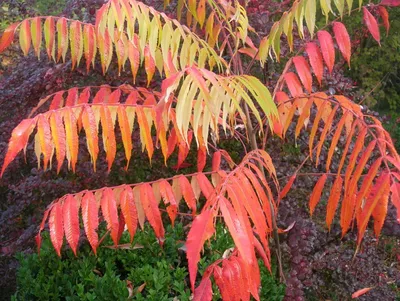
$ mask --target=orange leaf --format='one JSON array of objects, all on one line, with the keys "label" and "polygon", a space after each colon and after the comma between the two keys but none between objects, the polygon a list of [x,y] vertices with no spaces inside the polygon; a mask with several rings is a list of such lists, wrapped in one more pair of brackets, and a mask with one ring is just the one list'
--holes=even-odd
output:
[{"label": "orange leaf", "polygon": [[[94,170],[95,172],[96,170],[96,163],[99,151],[98,143],[97,126],[96,119],[93,111],[91,107],[92,106],[87,106],[85,105],[83,109],[82,116],[82,124],[86,134],[87,145],[91,158]],[[103,127],[103,131],[104,133],[104,129]]]},{"label": "orange leaf", "polygon": [[[47,119],[48,118],[43,115],[39,115],[37,126],[37,132],[39,139],[41,151],[43,155],[44,169],[45,171],[47,168],[47,166],[50,160],[53,153],[53,143],[51,137],[50,125]],[[40,158],[38,158],[38,163],[40,160]]]},{"label": "orange leaf", "polygon": [[31,39],[30,26],[29,19],[24,19],[26,20],[23,20],[20,26],[19,38],[20,46],[25,56],[28,54],[30,47],[31,43]]},{"label": "orange leaf", "polygon": [[109,188],[105,188],[102,193],[101,203],[101,207],[102,213],[104,218],[107,223],[107,228],[111,233],[111,237],[114,243],[114,247],[118,245],[118,241],[119,223],[117,207],[116,202],[113,191]]},{"label": "orange leaf", "polygon": [[96,51],[97,47],[96,43],[95,32],[94,27],[90,24],[86,24],[84,25],[83,36],[83,43],[84,55],[86,60],[86,64],[87,72],[89,72],[90,65],[91,63],[94,65]]},{"label": "orange leaf", "polygon": [[38,58],[40,58],[40,48],[42,40],[42,34],[41,23],[41,19],[38,17],[36,17],[32,19],[31,26],[31,34],[33,47]]},{"label": "orange leaf", "polygon": [[338,109],[338,105],[336,105],[329,115],[327,120],[326,120],[324,128],[320,136],[320,138],[319,142],[317,146],[316,157],[316,166],[318,166],[320,153],[322,149],[322,147],[325,141],[326,136],[330,130],[337,110]]},{"label": "orange leaf", "polygon": [[154,75],[155,71],[155,58],[153,58],[150,51],[148,46],[146,45],[144,49],[145,67],[146,72],[147,76],[147,85],[148,87]]},{"label": "orange leaf", "polygon": [[390,175],[387,173],[382,173],[376,181],[376,182],[373,188],[372,188],[363,208],[359,215],[359,217],[357,221],[358,225],[358,235],[357,244],[360,245],[362,239],[372,213],[380,199],[389,193],[390,185]]},{"label": "orange leaf", "polygon": [[67,21],[66,19],[62,17],[62,18],[58,19],[56,26],[57,30],[57,43],[58,47],[57,54],[57,61],[59,61],[61,57],[63,58],[63,62],[65,62],[65,59],[68,48],[68,26]]},{"label": "orange leaf", "polygon": [[378,201],[374,209],[373,210],[372,214],[374,221],[374,229],[375,235],[378,239],[381,232],[387,213],[388,202],[390,190],[388,186],[388,188],[382,196]]},{"label": "orange leaf", "polygon": [[61,249],[63,242],[64,233],[63,222],[63,211],[62,206],[60,202],[56,202],[53,206],[51,211],[50,213],[49,222],[50,238],[53,245],[59,257],[61,257]]},{"label": "orange leaf", "polygon": [[82,218],[85,231],[86,235],[95,255],[96,255],[96,251],[98,244],[98,238],[97,229],[99,224],[98,211],[98,206],[95,197],[91,191],[87,191],[83,197],[81,206],[82,210]]},{"label": "orange leaf", "polygon": [[196,199],[190,183],[186,177],[182,175],[178,178],[182,193],[184,199],[188,206],[191,210],[193,215],[195,215],[196,211]]},{"label": "orange leaf", "polygon": [[144,211],[148,220],[150,224],[154,230],[156,236],[159,240],[161,245],[164,238],[164,229],[162,221],[160,212],[151,186],[148,183],[140,185],[140,200],[143,206]]},{"label": "orange leaf", "polygon": [[62,118],[58,112],[53,112],[50,116],[50,125],[52,137],[56,151],[56,156],[58,165],[57,166],[57,172],[58,174],[60,170],[62,165],[65,158],[66,150],[66,140],[64,126],[62,122]]},{"label": "orange leaf", "polygon": [[310,63],[314,73],[320,85],[321,85],[323,74],[323,58],[319,48],[316,43],[311,42],[306,44],[306,51],[309,57]]},{"label": "orange leaf", "polygon": [[387,34],[388,35],[390,27],[389,16],[388,12],[384,6],[378,6],[379,12],[383,22],[384,26],[386,30]]},{"label": "orange leaf", "polygon": [[63,119],[65,127],[66,139],[67,144],[66,153],[69,165],[69,168],[72,164],[72,169],[75,173],[75,168],[77,160],[78,154],[79,140],[78,142],[77,124],[76,119],[74,114],[70,108],[66,108],[68,109],[64,110],[64,114]]},{"label": "orange leaf", "polygon": [[324,113],[325,108],[327,105],[327,100],[323,101],[321,105],[318,109],[318,111],[316,115],[314,120],[309,139],[309,146],[310,158],[312,158],[312,154],[314,141],[315,136],[319,126],[319,123]]},{"label": "orange leaf", "polygon": [[342,117],[339,122],[336,126],[335,133],[333,136],[330,147],[329,147],[326,166],[326,170],[328,173],[332,158],[333,154],[336,149],[337,144],[338,142],[343,128],[347,117],[350,114],[347,110]]},{"label": "orange leaf", "polygon": [[289,180],[283,189],[281,191],[279,196],[281,200],[282,199],[287,195],[287,194],[290,190],[296,178],[297,174],[293,174],[290,178]]},{"label": "orange leaf", "polygon": [[140,60],[140,55],[138,43],[138,39],[136,35],[134,37],[134,42],[129,41],[128,46],[128,57],[130,62],[132,75],[133,75],[133,83],[135,83],[137,74],[139,68]]},{"label": "orange leaf", "polygon": [[66,239],[70,246],[75,256],[76,256],[80,233],[79,225],[79,221],[77,200],[70,193],[66,198],[64,202],[62,210],[63,210],[63,222]]},{"label": "orange leaf", "polygon": [[310,67],[304,57],[301,56],[297,56],[292,58],[297,72],[299,76],[301,81],[308,93],[312,93],[312,76],[310,71]]},{"label": "orange leaf", "polygon": [[213,224],[213,214],[211,210],[205,210],[195,218],[193,222],[187,237],[186,244],[188,264],[190,280],[192,291],[194,291],[196,277],[198,268],[197,265],[200,259],[200,252],[204,244],[207,239],[211,238],[215,231]]},{"label": "orange leaf", "polygon": [[132,190],[129,186],[125,186],[121,193],[120,198],[120,207],[126,223],[128,230],[130,234],[130,242],[132,243],[136,232],[138,221],[138,217],[134,199],[133,191]]},{"label": "orange leaf", "polygon": [[299,80],[296,74],[292,72],[287,72],[289,73],[284,74],[284,78],[286,82],[288,88],[293,98],[301,95],[304,93]]},{"label": "orange leaf", "polygon": [[394,206],[396,207],[397,211],[397,220],[400,224],[400,183],[393,183],[391,186],[391,199]]},{"label": "orange leaf", "polygon": [[176,218],[178,209],[178,206],[172,189],[168,181],[162,180],[164,181],[159,182],[159,187],[160,193],[165,205],[168,205],[167,210],[167,212],[171,220],[172,227],[173,225],[174,227],[174,222]]},{"label": "orange leaf", "polygon": [[370,13],[366,7],[363,7],[363,18],[366,25],[368,29],[373,37],[378,43],[380,46],[380,32],[378,24],[374,16]]},{"label": "orange leaf", "polygon": [[83,40],[81,24],[79,21],[73,21],[70,26],[70,36],[71,52],[72,70],[77,66],[79,65],[83,52]]},{"label": "orange leaf", "polygon": [[327,205],[326,222],[327,226],[329,230],[335,214],[341,194],[342,189],[343,181],[342,177],[338,176],[337,176],[335,180],[331,189],[330,194]]},{"label": "orange leaf", "polygon": [[311,195],[309,203],[310,211],[310,215],[312,216],[315,209],[315,208],[320,200],[321,198],[321,194],[323,190],[325,183],[327,179],[327,174],[323,174],[319,179],[314,187],[314,188]]},{"label": "orange leaf", "polygon": [[113,162],[115,158],[116,152],[116,141],[114,129],[114,123],[112,119],[111,113],[107,106],[102,106],[100,109],[100,118],[102,129],[102,136],[104,148],[106,154],[108,165],[108,173],[110,170]]},{"label": "orange leaf", "polygon": [[367,287],[369,288],[364,288],[357,291],[352,294],[352,298],[354,299],[359,297],[365,294],[371,290],[372,289],[374,288],[372,287]]},{"label": "orange leaf", "polygon": [[137,112],[136,110],[138,122],[140,129],[141,134],[141,138],[143,138],[142,144],[144,145],[147,150],[148,155],[150,162],[152,157],[154,150],[153,142],[151,132],[151,124],[148,123],[146,116],[142,107],[137,107]]},{"label": "orange leaf", "polygon": [[54,62],[56,60],[55,57],[55,22],[54,18],[50,16],[46,18],[44,25],[44,33],[46,49],[47,54],[49,59],[53,58]]},{"label": "orange leaf", "polygon": [[127,160],[126,169],[128,168],[132,152],[133,145],[132,144],[132,128],[131,128],[128,120],[128,116],[126,110],[122,107],[118,107],[117,111],[118,117],[118,123],[120,128],[125,154]]},{"label": "orange leaf", "polygon": [[332,73],[333,68],[335,59],[335,53],[333,41],[332,37],[329,32],[322,30],[317,33],[322,53],[323,58],[327,66],[330,73]]},{"label": "orange leaf", "polygon": [[7,27],[3,33],[0,40],[0,53],[4,51],[4,50],[10,46],[13,41],[15,33],[17,26],[21,23],[17,22],[16,22]]},{"label": "orange leaf", "polygon": [[14,160],[16,156],[21,150],[26,148],[28,141],[30,135],[35,127],[36,123],[36,119],[25,119],[12,131],[11,137],[9,141],[8,148],[4,161],[1,172],[0,177],[2,177],[7,166]]}]

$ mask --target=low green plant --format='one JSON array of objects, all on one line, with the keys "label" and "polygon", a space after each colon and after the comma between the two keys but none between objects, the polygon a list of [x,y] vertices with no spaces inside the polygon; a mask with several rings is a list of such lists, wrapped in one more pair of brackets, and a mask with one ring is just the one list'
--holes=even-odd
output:
[{"label": "low green plant", "polygon": [[[83,243],[76,259],[70,249],[63,249],[61,260],[53,251],[49,236],[45,233],[40,254],[26,254],[20,253],[16,256],[20,264],[17,274],[18,289],[11,300],[125,300],[129,297],[133,300],[172,300],[176,297],[180,300],[190,300],[191,293],[189,284],[186,255],[184,246],[185,232],[183,224],[179,223],[173,228],[169,226],[166,230],[168,234],[162,248],[158,244],[153,231],[147,225],[144,230],[137,233],[133,245],[129,244],[129,235],[123,234],[120,247],[115,250],[107,247],[99,247],[97,256],[88,256],[92,252],[88,244]],[[217,235],[217,239],[205,248],[205,254],[200,263],[200,275],[207,266],[222,255],[225,250],[233,246],[233,242],[229,235]],[[269,300],[274,301],[283,299],[285,289],[284,285],[278,283],[262,264],[261,271],[262,286],[260,296],[262,300]],[[107,236],[104,246],[112,245],[111,239]],[[221,233],[227,230],[218,225],[217,232]],[[214,300],[220,299],[219,294],[214,294]]]}]

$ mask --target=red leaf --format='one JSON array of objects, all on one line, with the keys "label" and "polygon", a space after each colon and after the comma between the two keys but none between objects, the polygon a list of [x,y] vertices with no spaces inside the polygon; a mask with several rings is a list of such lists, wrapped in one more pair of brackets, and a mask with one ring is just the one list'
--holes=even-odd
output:
[{"label": "red leaf", "polygon": [[320,45],[322,53],[323,58],[327,66],[330,73],[332,73],[333,68],[335,59],[335,53],[333,41],[332,37],[329,32],[322,30],[317,32]]},{"label": "red leaf", "polygon": [[344,58],[347,62],[350,67],[351,47],[351,43],[349,35],[346,28],[344,24],[340,22],[334,22],[333,25],[333,29],[335,36],[336,41],[342,54]]},{"label": "red leaf", "polygon": [[238,249],[240,254],[245,260],[247,264],[251,264],[254,260],[255,256],[252,242],[247,231],[246,226],[241,220],[232,206],[227,199],[221,198],[219,203],[221,212],[223,216],[225,222],[234,241],[236,246]]},{"label": "red leaf", "polygon": [[41,233],[43,230],[47,219],[51,208],[48,208],[44,213],[43,218],[40,225],[38,233],[35,237],[37,245],[38,250],[38,254],[40,255],[41,241]]},{"label": "red leaf", "polygon": [[101,208],[103,216],[107,223],[107,227],[110,231],[111,233],[111,237],[116,247],[118,244],[118,236],[119,224],[118,213],[113,191],[109,188],[105,188],[103,191],[102,195],[101,204]]},{"label": "red leaf", "polygon": [[16,29],[16,28],[20,23],[18,22],[13,24],[12,24],[6,28],[1,37],[0,42],[0,53],[4,51],[13,41]]},{"label": "red leaf", "polygon": [[217,171],[220,169],[221,159],[221,153],[220,151],[216,151],[213,155],[212,164],[212,171],[216,172]]},{"label": "red leaf", "polygon": [[199,286],[195,289],[194,293],[194,297],[193,300],[196,301],[208,301],[212,300],[212,285],[211,281],[209,277],[204,277],[206,278],[203,278]]},{"label": "red leaf", "polygon": [[76,199],[72,195],[68,195],[65,200],[63,206],[63,221],[66,239],[76,257],[76,253],[79,240],[80,233],[79,224],[78,207]]},{"label": "red leaf", "polygon": [[52,243],[59,257],[60,255],[61,258],[61,249],[63,242],[64,233],[63,222],[63,211],[61,203],[58,200],[54,205],[50,213],[49,221],[50,237]]},{"label": "red leaf", "polygon": [[391,186],[391,199],[393,204],[397,209],[397,220],[400,224],[400,183],[393,183]]},{"label": "red leaf", "polygon": [[293,60],[294,64],[301,81],[308,93],[312,93],[312,76],[310,71],[310,67],[304,57],[300,56],[297,56],[293,58]]},{"label": "red leaf", "polygon": [[123,216],[124,216],[127,227],[130,234],[130,242],[132,243],[134,236],[136,232],[138,221],[138,217],[134,199],[133,191],[132,190],[129,186],[125,186],[124,190],[122,190],[120,197],[120,206]]},{"label": "red leaf", "polygon": [[181,188],[182,194],[188,206],[191,210],[193,215],[195,215],[196,211],[196,199],[190,183],[186,177],[184,176],[180,176],[179,179],[179,183]]},{"label": "red leaf", "polygon": [[83,197],[81,206],[82,210],[82,218],[85,231],[86,235],[95,255],[96,255],[96,251],[98,244],[98,237],[97,230],[99,222],[98,213],[98,206],[95,197],[91,191],[88,191]]},{"label": "red leaf", "polygon": [[366,7],[363,7],[363,14],[364,14],[363,18],[366,25],[368,29],[373,37],[378,43],[380,46],[380,32],[378,24],[374,16],[368,11]]},{"label": "red leaf", "polygon": [[197,265],[200,259],[200,252],[204,245],[205,241],[211,237],[215,231],[213,224],[213,215],[211,210],[205,210],[195,218],[188,234],[186,242],[187,255],[191,286],[193,292],[194,290],[195,282],[198,268]]},{"label": "red leaf", "polygon": [[321,85],[323,74],[323,58],[319,48],[316,43],[311,42],[306,44],[306,51],[309,57],[310,63],[314,73],[320,85]]},{"label": "red leaf", "polygon": [[301,95],[304,93],[300,82],[296,74],[292,72],[289,72],[283,75],[285,80],[292,97],[296,97]]},{"label": "red leaf", "polygon": [[207,153],[206,148],[202,145],[198,148],[197,163],[197,170],[198,172],[202,172],[206,164],[206,157]]},{"label": "red leaf", "polygon": [[203,173],[199,173],[196,177],[197,180],[201,190],[206,199],[207,199],[212,195],[214,191],[214,187],[213,186],[208,179]]},{"label": "red leaf", "polygon": [[381,5],[396,7],[396,6],[400,6],[400,0],[382,0],[380,4]]},{"label": "red leaf", "polygon": [[25,119],[14,129],[11,135],[9,142],[7,153],[5,157],[0,176],[1,178],[3,174],[8,165],[14,160],[16,156],[22,149],[26,148],[28,141],[30,135],[35,127],[36,123],[36,119]]},{"label": "red leaf", "polygon": [[386,29],[387,35],[388,35],[390,27],[389,16],[388,12],[385,7],[381,6],[378,6],[379,12],[383,22],[384,26]]},{"label": "red leaf", "polygon": [[157,237],[160,241],[161,244],[164,237],[164,229],[162,221],[160,212],[151,186],[147,183],[140,186],[140,200],[147,218],[155,233]]},{"label": "red leaf", "polygon": [[372,289],[374,288],[372,287],[367,287],[369,288],[364,288],[357,291],[352,294],[352,298],[354,299],[359,297],[365,294],[371,290]]}]

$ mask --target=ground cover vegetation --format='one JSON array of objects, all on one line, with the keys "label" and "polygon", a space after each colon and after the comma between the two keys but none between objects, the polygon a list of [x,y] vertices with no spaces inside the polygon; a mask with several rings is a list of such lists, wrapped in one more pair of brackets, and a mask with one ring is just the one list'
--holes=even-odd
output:
[{"label": "ground cover vegetation", "polygon": [[[363,54],[354,50],[366,41],[381,45],[383,33],[391,34],[389,12],[397,13],[398,1],[386,0],[376,4],[304,0],[292,2],[269,3],[218,0],[146,2],[131,0],[113,0],[81,4],[76,0],[54,9],[58,16],[39,15],[52,7],[50,2],[36,6],[32,15],[21,18],[22,4],[15,0],[2,8],[12,15],[0,39],[2,63],[2,119],[2,188],[6,197],[2,218],[7,238],[1,252],[11,254],[36,233],[38,255],[19,255],[18,289],[14,299],[101,298],[171,299],[223,300],[298,300],[326,298],[397,298],[399,272],[392,263],[397,261],[400,212],[400,159],[394,142],[379,118],[364,105],[354,93],[354,83],[343,71]],[[358,16],[358,25],[347,26],[346,19]],[[22,228],[30,227],[21,234],[15,226],[19,218]],[[380,237],[384,241],[382,250],[373,242]],[[394,110],[396,100],[387,100],[388,106]],[[354,73],[366,67],[358,61]],[[8,206],[12,200],[18,200],[18,206]],[[35,209],[47,206],[42,214]],[[42,246],[42,231],[47,232]],[[50,252],[50,242],[56,251]]]}]

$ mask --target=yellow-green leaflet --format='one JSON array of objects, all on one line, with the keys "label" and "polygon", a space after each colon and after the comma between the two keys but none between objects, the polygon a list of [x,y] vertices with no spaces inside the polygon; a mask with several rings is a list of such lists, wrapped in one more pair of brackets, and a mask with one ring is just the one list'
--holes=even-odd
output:
[{"label": "yellow-green leaflet", "polygon": [[315,25],[316,11],[316,0],[306,0],[305,15],[306,22],[311,36],[311,38],[313,38]]}]

